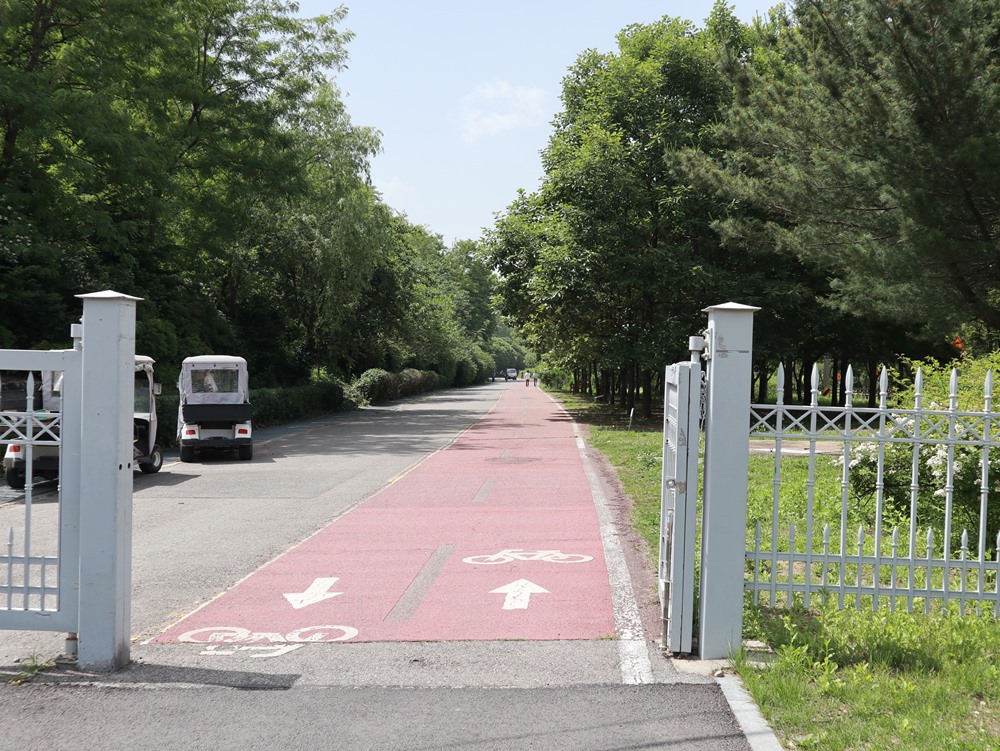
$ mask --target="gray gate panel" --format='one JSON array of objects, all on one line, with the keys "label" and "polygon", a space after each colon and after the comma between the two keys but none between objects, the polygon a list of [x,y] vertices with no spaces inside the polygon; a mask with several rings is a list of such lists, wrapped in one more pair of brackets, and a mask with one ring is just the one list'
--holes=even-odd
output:
[{"label": "gray gate panel", "polygon": [[701,394],[701,370],[699,362],[685,362],[668,366],[666,370],[664,398],[663,474],[661,497],[661,523],[659,561],[659,588],[663,622],[663,647],[676,653],[691,653],[694,622],[694,576],[697,491],[698,481],[699,425]]}]

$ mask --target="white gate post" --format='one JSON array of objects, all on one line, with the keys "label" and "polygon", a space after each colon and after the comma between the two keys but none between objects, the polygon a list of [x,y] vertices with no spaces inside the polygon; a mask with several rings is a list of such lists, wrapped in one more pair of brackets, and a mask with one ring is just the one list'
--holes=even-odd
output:
[{"label": "white gate post", "polygon": [[753,315],[759,308],[732,303],[707,308],[709,357],[706,414],[700,594],[699,654],[702,659],[723,659],[741,648],[748,476],[750,401],[751,396]]},{"label": "white gate post", "polygon": [[82,439],[80,457],[80,569],[78,666],[97,671],[112,671],[128,665],[130,656],[131,565],[133,462],[133,414],[136,298],[110,291],[77,296],[83,299]]}]

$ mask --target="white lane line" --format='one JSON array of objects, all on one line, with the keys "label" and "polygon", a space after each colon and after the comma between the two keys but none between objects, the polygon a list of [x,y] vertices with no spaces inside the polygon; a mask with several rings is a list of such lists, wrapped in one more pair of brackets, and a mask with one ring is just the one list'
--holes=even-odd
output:
[{"label": "white lane line", "polygon": [[[586,453],[586,445],[578,432],[575,436],[577,446],[590,487],[597,512],[605,558],[608,570],[619,649],[619,657],[623,683],[628,684],[652,683],[654,679],[636,598],[616,528],[598,477]],[[572,420],[572,416],[554,399],[549,396],[559,409]]]}]

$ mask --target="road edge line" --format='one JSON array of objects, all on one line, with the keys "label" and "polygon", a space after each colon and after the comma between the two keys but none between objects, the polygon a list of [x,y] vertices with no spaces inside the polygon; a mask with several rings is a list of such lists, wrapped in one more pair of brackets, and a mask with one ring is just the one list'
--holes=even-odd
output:
[{"label": "road edge line", "polygon": [[624,684],[649,684],[655,682],[638,606],[624,554],[621,547],[617,530],[598,476],[586,452],[586,443],[581,434],[578,424],[558,400],[545,392],[546,397],[573,423],[575,441],[590,488],[598,519],[602,546],[608,571],[617,636],[620,667]]}]

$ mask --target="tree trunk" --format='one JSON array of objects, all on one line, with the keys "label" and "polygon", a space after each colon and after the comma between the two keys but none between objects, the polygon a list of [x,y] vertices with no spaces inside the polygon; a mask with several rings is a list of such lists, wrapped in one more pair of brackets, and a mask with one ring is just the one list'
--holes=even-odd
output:
[{"label": "tree trunk", "polygon": [[879,388],[878,371],[878,362],[870,360],[867,364],[869,383],[869,390],[868,407],[873,408],[877,406],[878,402],[878,392]]},{"label": "tree trunk", "polygon": [[785,363],[785,374],[783,388],[783,400],[785,404],[790,404],[794,403],[794,390],[795,368],[794,361],[790,360]]},{"label": "tree trunk", "polygon": [[644,419],[650,419],[652,416],[652,372],[645,369],[642,373],[643,392],[642,405],[642,412]]},{"label": "tree trunk", "polygon": [[836,367],[833,376],[836,389],[837,398],[835,402],[836,406],[844,406],[846,403],[846,370],[848,366],[847,356],[841,355],[836,362]]},{"label": "tree trunk", "polygon": [[767,362],[761,362],[758,368],[757,377],[758,381],[757,386],[757,402],[761,404],[766,403],[768,395],[769,368]]}]

